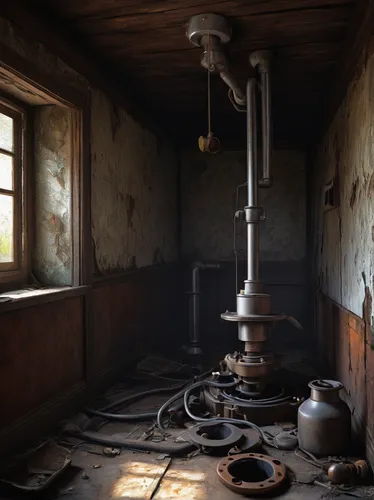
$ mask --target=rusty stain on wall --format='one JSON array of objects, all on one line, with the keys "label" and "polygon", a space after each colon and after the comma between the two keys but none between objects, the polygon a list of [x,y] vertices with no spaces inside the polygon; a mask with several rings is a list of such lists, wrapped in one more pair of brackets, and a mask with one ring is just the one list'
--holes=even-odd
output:
[{"label": "rusty stain on wall", "polygon": [[72,241],[71,198],[72,152],[71,135],[71,111],[67,108],[56,106],[43,106],[37,108],[35,112],[35,167],[36,195],[35,212],[36,216],[35,245],[33,272],[41,283],[51,285],[70,285],[72,281]]},{"label": "rusty stain on wall", "polygon": [[[233,259],[233,217],[235,210],[236,187],[246,181],[246,151],[227,151],[215,156],[207,156],[196,150],[182,152],[181,159],[182,219],[182,234],[183,254],[185,258],[221,261]],[[305,155],[298,151],[276,150],[274,154],[274,181],[272,189],[260,189],[259,194],[260,203],[266,213],[266,221],[260,224],[260,241],[261,261],[301,261],[305,256],[306,211],[305,176]],[[238,248],[242,250],[241,257],[244,258],[246,245],[245,224],[239,229]],[[246,205],[246,188],[240,189],[239,204],[240,209]]]},{"label": "rusty stain on wall", "polygon": [[160,148],[160,139],[132,119],[123,109],[119,108],[114,113],[112,104],[102,92],[94,89],[92,93],[91,125],[92,211],[92,233],[95,246],[96,263],[100,273],[104,273],[151,265],[155,262],[155,253],[162,255],[163,262],[174,262],[177,257],[177,206],[176,202],[177,182],[177,158],[172,148],[166,143]]},{"label": "rusty stain on wall", "polygon": [[[358,316],[362,316],[362,306],[365,294],[362,284],[362,271],[366,276],[370,293],[373,294],[372,279],[374,272],[374,232],[374,200],[372,195],[374,182],[374,111],[373,86],[374,56],[372,55],[360,63],[358,72],[320,147],[315,161],[314,184],[314,220],[313,224],[314,244],[314,251],[316,266],[316,281],[321,283],[321,291],[334,300]],[[332,179],[339,168],[339,207],[323,214],[323,186]],[[320,279],[327,267],[329,271],[329,280]]]}]

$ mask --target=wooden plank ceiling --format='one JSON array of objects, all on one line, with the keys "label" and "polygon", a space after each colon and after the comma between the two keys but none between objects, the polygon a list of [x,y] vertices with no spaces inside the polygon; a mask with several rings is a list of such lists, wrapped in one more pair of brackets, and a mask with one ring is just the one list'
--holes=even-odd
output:
[{"label": "wooden plank ceiling", "polygon": [[[275,139],[279,146],[303,146],[310,143],[320,123],[327,90],[338,68],[340,54],[355,6],[355,0],[219,0],[213,1],[187,0],[37,0],[39,5],[62,22],[67,33],[73,33],[101,59],[112,66],[124,88],[129,89],[143,108],[179,142],[194,142],[199,135],[207,133],[206,116],[206,73],[200,65],[201,50],[191,45],[185,35],[185,25],[192,15],[207,12],[219,13],[229,18],[233,31],[233,39],[227,47],[232,72],[244,83],[249,74],[248,55],[250,51],[268,48],[274,51],[273,91]],[[224,145],[245,146],[244,114],[236,113],[227,98],[227,88],[219,78],[212,79],[212,128]]]}]

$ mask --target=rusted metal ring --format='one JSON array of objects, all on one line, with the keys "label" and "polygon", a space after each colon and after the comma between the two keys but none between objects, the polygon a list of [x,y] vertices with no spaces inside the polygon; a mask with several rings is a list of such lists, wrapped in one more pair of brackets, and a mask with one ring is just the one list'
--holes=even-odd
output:
[{"label": "rusted metal ring", "polygon": [[228,488],[237,493],[244,495],[262,495],[280,486],[286,478],[286,468],[279,460],[273,457],[260,454],[249,453],[226,457],[219,462],[217,468],[217,473],[221,482]]}]

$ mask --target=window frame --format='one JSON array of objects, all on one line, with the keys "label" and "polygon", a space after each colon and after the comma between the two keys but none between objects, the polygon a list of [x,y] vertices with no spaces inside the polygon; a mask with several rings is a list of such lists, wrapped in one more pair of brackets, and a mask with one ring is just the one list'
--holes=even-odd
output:
[{"label": "window frame", "polygon": [[28,236],[27,231],[26,215],[27,211],[27,196],[26,181],[27,183],[26,148],[27,141],[26,134],[27,112],[26,107],[20,105],[16,100],[1,93],[0,98],[0,113],[8,116],[13,119],[13,153],[0,149],[0,154],[6,154],[14,158],[13,165],[13,190],[6,190],[0,187],[0,194],[4,194],[13,197],[14,203],[13,239],[14,249],[14,262],[10,263],[0,263],[0,291],[4,291],[26,282],[28,273],[27,266],[27,240]]}]

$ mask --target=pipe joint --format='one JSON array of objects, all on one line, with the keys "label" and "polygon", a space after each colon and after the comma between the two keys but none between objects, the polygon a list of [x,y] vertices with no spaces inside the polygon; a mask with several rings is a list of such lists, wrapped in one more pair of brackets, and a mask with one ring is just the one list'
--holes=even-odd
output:
[{"label": "pipe joint", "polygon": [[264,213],[262,207],[248,206],[246,207],[245,208],[245,219],[247,223],[257,223],[264,219],[263,217]]},{"label": "pipe joint", "polygon": [[250,54],[249,59],[249,61],[251,65],[254,69],[257,67],[259,72],[261,73],[270,71],[270,66],[272,57],[272,53],[269,51],[263,50],[265,51],[256,51]]}]

